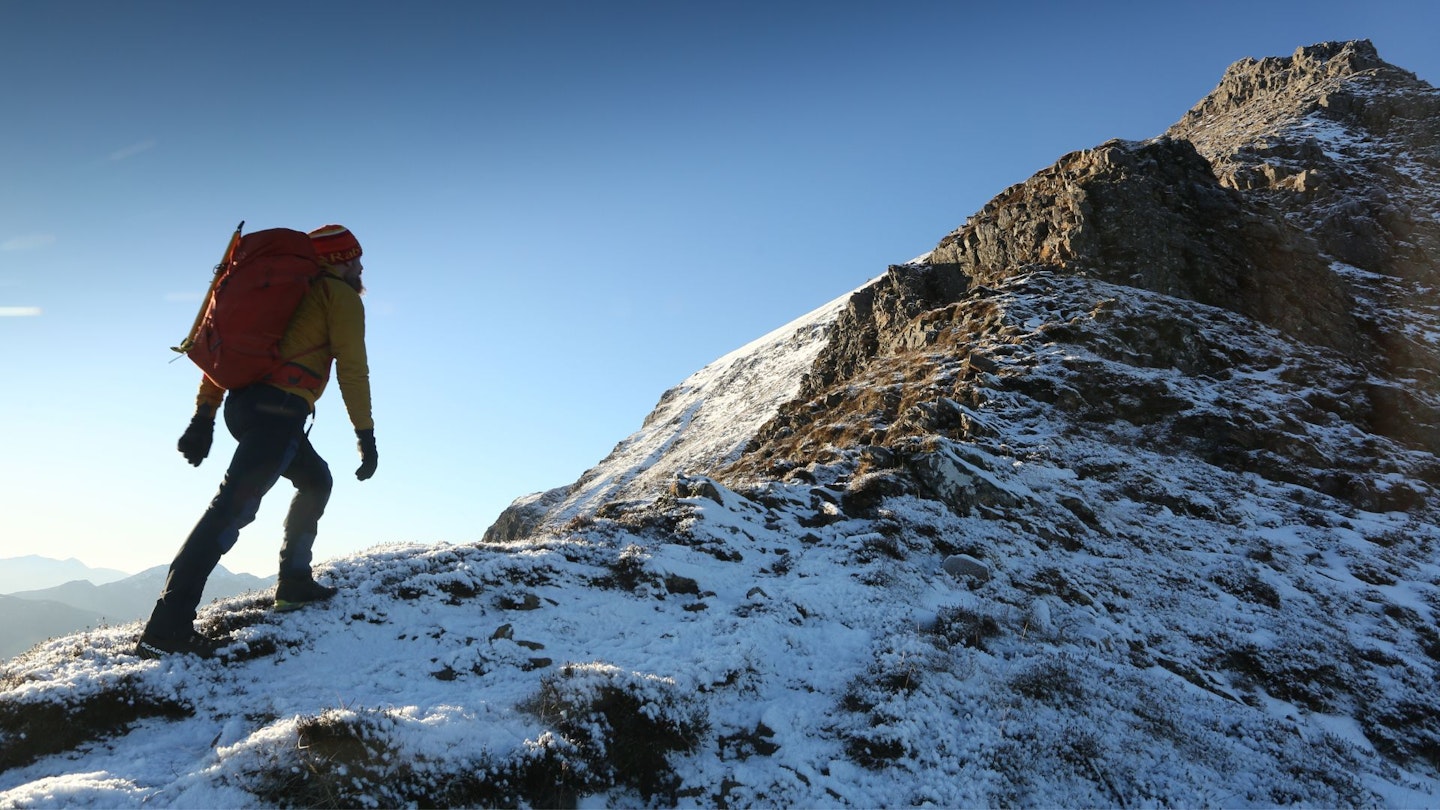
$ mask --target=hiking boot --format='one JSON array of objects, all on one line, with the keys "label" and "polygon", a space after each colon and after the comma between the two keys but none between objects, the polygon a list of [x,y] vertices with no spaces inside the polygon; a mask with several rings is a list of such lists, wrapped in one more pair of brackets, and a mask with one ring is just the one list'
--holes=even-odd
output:
[{"label": "hiking boot", "polygon": [[274,606],[276,611],[292,611],[311,603],[329,600],[338,593],[338,589],[320,584],[309,578],[303,579],[280,579],[276,588]]},{"label": "hiking boot", "polygon": [[135,652],[141,659],[154,660],[170,655],[194,655],[203,659],[212,658],[223,644],[192,630],[175,635],[164,634],[147,629],[137,643]]}]

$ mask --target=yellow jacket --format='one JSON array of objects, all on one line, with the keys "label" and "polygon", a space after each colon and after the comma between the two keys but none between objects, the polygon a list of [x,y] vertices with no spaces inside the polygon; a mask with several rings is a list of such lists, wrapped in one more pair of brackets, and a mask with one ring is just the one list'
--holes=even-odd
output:
[{"label": "yellow jacket", "polygon": [[[343,400],[355,430],[373,429],[367,352],[365,342],[365,314],[360,295],[339,276],[335,268],[326,266],[326,274],[313,284],[301,301],[280,344],[280,354],[287,362],[264,383],[305,398],[313,408],[328,382],[333,361],[336,370]],[[196,405],[209,405],[217,413],[226,391],[203,375]]]}]

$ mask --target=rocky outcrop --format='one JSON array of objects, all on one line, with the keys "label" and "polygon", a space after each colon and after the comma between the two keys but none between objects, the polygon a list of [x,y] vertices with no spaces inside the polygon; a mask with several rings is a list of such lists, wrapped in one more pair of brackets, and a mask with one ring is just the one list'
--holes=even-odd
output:
[{"label": "rocky outcrop", "polygon": [[811,398],[821,391],[849,379],[874,356],[890,351],[906,339],[903,334],[917,316],[944,303],[955,300],[970,287],[970,279],[947,268],[927,265],[891,266],[881,279],[853,294],[838,317],[830,338],[801,384],[799,399]]},{"label": "rocky outcrop", "polygon": [[1369,41],[1356,41],[1300,47],[1292,56],[1242,60],[1229,69],[1217,88],[1167,131],[1167,136],[1189,140],[1213,166],[1222,185],[1284,213],[1288,221],[1311,236],[1323,259],[1335,267],[1352,303],[1350,311],[1368,346],[1364,364],[1377,375],[1366,384],[1370,429],[1413,446],[1436,448],[1440,359],[1440,346],[1435,337],[1440,318],[1435,292],[1440,276],[1440,91],[1380,58]]},{"label": "rocky outcrop", "polygon": [[1144,143],[1117,141],[1065,156],[1053,166],[1001,194],[938,245],[928,259],[986,285],[1039,266],[1230,309],[1277,328],[1305,342],[1328,346],[1353,356],[1364,347],[1350,313],[1351,301],[1313,241],[1270,206],[1253,202],[1218,182],[1209,164],[1188,141],[1164,138]]},{"label": "rocky outcrop", "polygon": [[1272,202],[1312,235],[1329,257],[1364,270],[1435,284],[1440,278],[1440,226],[1433,189],[1440,167],[1440,92],[1403,70],[1382,61],[1369,41],[1322,44],[1298,49],[1293,56],[1242,60],[1229,68],[1219,86],[1166,132],[1167,136],[1189,140],[1212,163],[1221,184]]},{"label": "rocky outcrop", "polygon": [[1048,271],[1038,271],[970,292],[963,300],[915,318],[914,344],[875,358],[847,382],[787,406],[757,436],[745,458],[728,472],[732,479],[794,478],[842,487],[846,512],[859,515],[874,511],[874,492],[914,492],[942,503],[957,514],[1022,515],[1034,513],[1034,502],[1005,484],[1011,466],[1032,453],[1049,456],[1060,436],[1090,437],[1104,445],[1196,459],[1215,468],[1312,489],[1369,511],[1412,510],[1420,505],[1428,488],[1440,485],[1440,411],[1411,388],[1383,381],[1328,349],[1298,342],[1236,313],[1145,291]]},{"label": "rocky outcrop", "polygon": [[800,394],[805,398],[847,379],[870,357],[890,352],[910,341],[912,320],[923,313],[956,302],[971,289],[1043,269],[1141,288],[1236,311],[1304,340],[1357,357],[1369,348],[1351,314],[1353,302],[1311,238],[1262,201],[1253,201],[1218,182],[1209,164],[1187,141],[1164,138],[1144,143],[1116,141],[1065,156],[1053,166],[1002,192],[928,254],[924,263],[891,267],[885,278],[854,296]]},{"label": "rocky outcrop", "polygon": [[[820,483],[819,500],[868,515],[896,493],[927,493],[960,514],[1027,508],[992,496],[1001,471],[978,466],[970,478],[939,474],[936,447],[983,446],[997,459],[1014,446],[1013,425],[1047,409],[1082,431],[1121,431],[1116,441],[1192,455],[1221,468],[1305,486],[1369,509],[1413,504],[1417,492],[1380,480],[1389,473],[1428,485],[1440,482],[1431,456],[1440,444],[1440,309],[1429,280],[1439,280],[1440,94],[1410,74],[1383,62],[1368,41],[1302,47],[1292,57],[1243,60],[1230,68],[1218,87],[1161,137],[1146,141],[1111,141],[1063,156],[1056,164],[1004,190],[918,261],[896,266],[849,297],[836,313],[809,324],[799,345],[777,344],[759,367],[742,350],[725,361],[727,377],[667,394],[642,431],[571,489],[563,508],[519,502],[492,531],[514,539],[548,523],[668,486],[675,473],[713,475],[723,481],[795,479]],[[694,435],[726,450],[678,457]],[[691,411],[699,402],[717,413],[704,428]],[[762,368],[793,381],[783,398]]]},{"label": "rocky outcrop", "polygon": [[486,531],[482,541],[489,543],[508,543],[516,541],[529,535],[542,523],[549,512],[564,501],[571,493],[572,487],[563,487],[540,493],[536,493],[519,498],[506,508],[497,519]]},{"label": "rocky outcrop", "polygon": [[[787,476],[850,460],[842,484],[865,484],[848,502],[873,506],[877,490],[929,492],[964,513],[974,499],[933,484],[933,465],[904,450],[938,440],[983,445],[1002,432],[993,425],[1046,407],[1084,426],[1125,424],[1141,430],[1125,440],[1198,456],[1217,466],[1311,487],[1365,508],[1413,507],[1417,494],[1377,479],[1377,469],[1440,484],[1432,454],[1393,464],[1386,441],[1427,455],[1440,448],[1440,307],[1427,283],[1440,253],[1440,220],[1434,196],[1440,185],[1440,94],[1410,74],[1383,63],[1368,42],[1319,44],[1282,59],[1246,60],[1232,67],[1219,87],[1164,136],[1146,142],[1112,141],[1075,153],[1001,193],[916,263],[891,267],[885,277],[853,297],[795,399],[759,430],[733,477]],[[1251,382],[1266,377],[1274,400],[1256,409]],[[869,458],[899,458],[882,488]],[[1048,294],[1063,300],[1036,316],[1030,302]],[[1050,352],[1070,355],[1055,366]]]},{"label": "rocky outcrop", "polygon": [[800,394],[805,400],[851,377],[868,359],[903,346],[916,316],[960,300],[969,290],[1037,270],[1069,273],[1229,309],[1296,338],[1381,369],[1434,367],[1437,359],[1431,349],[1401,336],[1406,330],[1391,317],[1395,309],[1425,305],[1424,290],[1355,283],[1334,262],[1400,279],[1433,280],[1440,254],[1440,222],[1432,192],[1440,177],[1440,94],[1408,73],[1383,62],[1368,42],[1327,43],[1297,50],[1295,57],[1242,60],[1230,69],[1218,88],[1159,139],[1143,142],[1114,141],[1064,156],[1053,166],[1005,190],[938,244],[923,263],[892,267],[885,278],[855,295]]}]

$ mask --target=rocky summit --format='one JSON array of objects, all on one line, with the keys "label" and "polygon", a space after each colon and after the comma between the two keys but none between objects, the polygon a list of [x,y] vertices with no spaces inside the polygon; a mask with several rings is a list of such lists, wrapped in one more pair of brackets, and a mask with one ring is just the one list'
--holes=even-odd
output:
[{"label": "rocky summit", "polygon": [[[293,623],[235,603],[206,614],[230,644],[226,664],[137,663],[122,632],[40,647],[0,671],[0,804],[43,804],[70,773],[93,804],[555,805],[806,806],[1433,806],[1440,801],[1440,386],[1440,93],[1357,40],[1232,65],[1216,89],[1163,134],[1079,150],[998,195],[924,255],[702,369],[665,395],[641,428],[572,485],[518,499],[477,544],[449,547],[401,546],[328,564],[342,595],[309,622]],[[123,755],[129,734],[151,741],[167,727],[188,739],[216,739],[219,753],[167,759],[162,780]],[[37,722],[75,717],[60,743],[39,740]]]},{"label": "rocky summit", "polygon": [[[798,398],[760,432],[740,467],[759,472],[769,460],[795,463],[821,447],[853,452],[918,434],[972,439],[947,400],[980,410],[1024,397],[1047,406],[1047,416],[1071,416],[1066,433],[1114,430],[1116,419],[1144,427],[1144,445],[1174,446],[1180,437],[1198,433],[1204,460],[1241,473],[1299,453],[1294,442],[1320,447],[1312,431],[1344,425],[1356,447],[1315,456],[1294,481],[1332,494],[1349,470],[1355,505],[1376,508],[1362,493],[1388,490],[1375,481],[1402,457],[1409,487],[1434,484],[1433,453],[1439,446],[1435,285],[1440,264],[1440,93],[1379,59],[1367,41],[1303,47],[1291,58],[1243,62],[1229,69],[1222,84],[1162,137],[1142,143],[1116,141],[1065,156],[1053,166],[1003,192],[918,262],[898,267],[851,299]],[[1281,369],[1299,366],[1267,383],[1285,389],[1287,408],[1237,395],[1218,403],[1198,403],[1134,378],[1173,377],[1173,383],[1214,392],[1232,386],[1243,372]],[[943,383],[927,391],[913,384],[876,385],[875,375],[904,372],[908,381],[941,374]],[[1042,302],[1053,315],[1018,323],[1008,309],[1018,300]],[[835,446],[806,427],[851,425],[851,438]],[[1267,357],[1246,356],[1238,347],[1266,335]],[[1032,371],[1045,360],[1071,370],[1059,379]],[[960,433],[935,422],[949,413]],[[1228,464],[1226,446],[1246,437]],[[1206,321],[1238,315],[1227,328]],[[881,390],[894,407],[878,407]]]}]

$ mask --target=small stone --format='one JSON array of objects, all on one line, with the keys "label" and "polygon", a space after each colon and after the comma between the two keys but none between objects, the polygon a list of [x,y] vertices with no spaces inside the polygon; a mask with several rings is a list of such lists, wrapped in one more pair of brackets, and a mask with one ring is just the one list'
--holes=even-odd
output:
[{"label": "small stone", "polygon": [[707,478],[699,477],[690,477],[683,474],[677,474],[671,484],[670,491],[673,496],[680,499],[699,498],[703,497],[723,506],[724,499],[715,483]]},{"label": "small stone", "polygon": [[664,583],[668,592],[672,594],[683,594],[700,595],[700,589],[697,581],[691,578],[681,576],[673,574],[670,574],[665,577]]},{"label": "small stone", "polygon": [[960,554],[947,557],[942,566],[945,571],[956,577],[965,577],[982,584],[991,580],[993,575],[991,569],[986,563],[968,555]]},{"label": "small stone", "polygon": [[539,597],[532,593],[525,593],[518,599],[508,596],[501,597],[498,602],[500,608],[506,610],[518,610],[527,611],[539,609],[541,605]]}]

